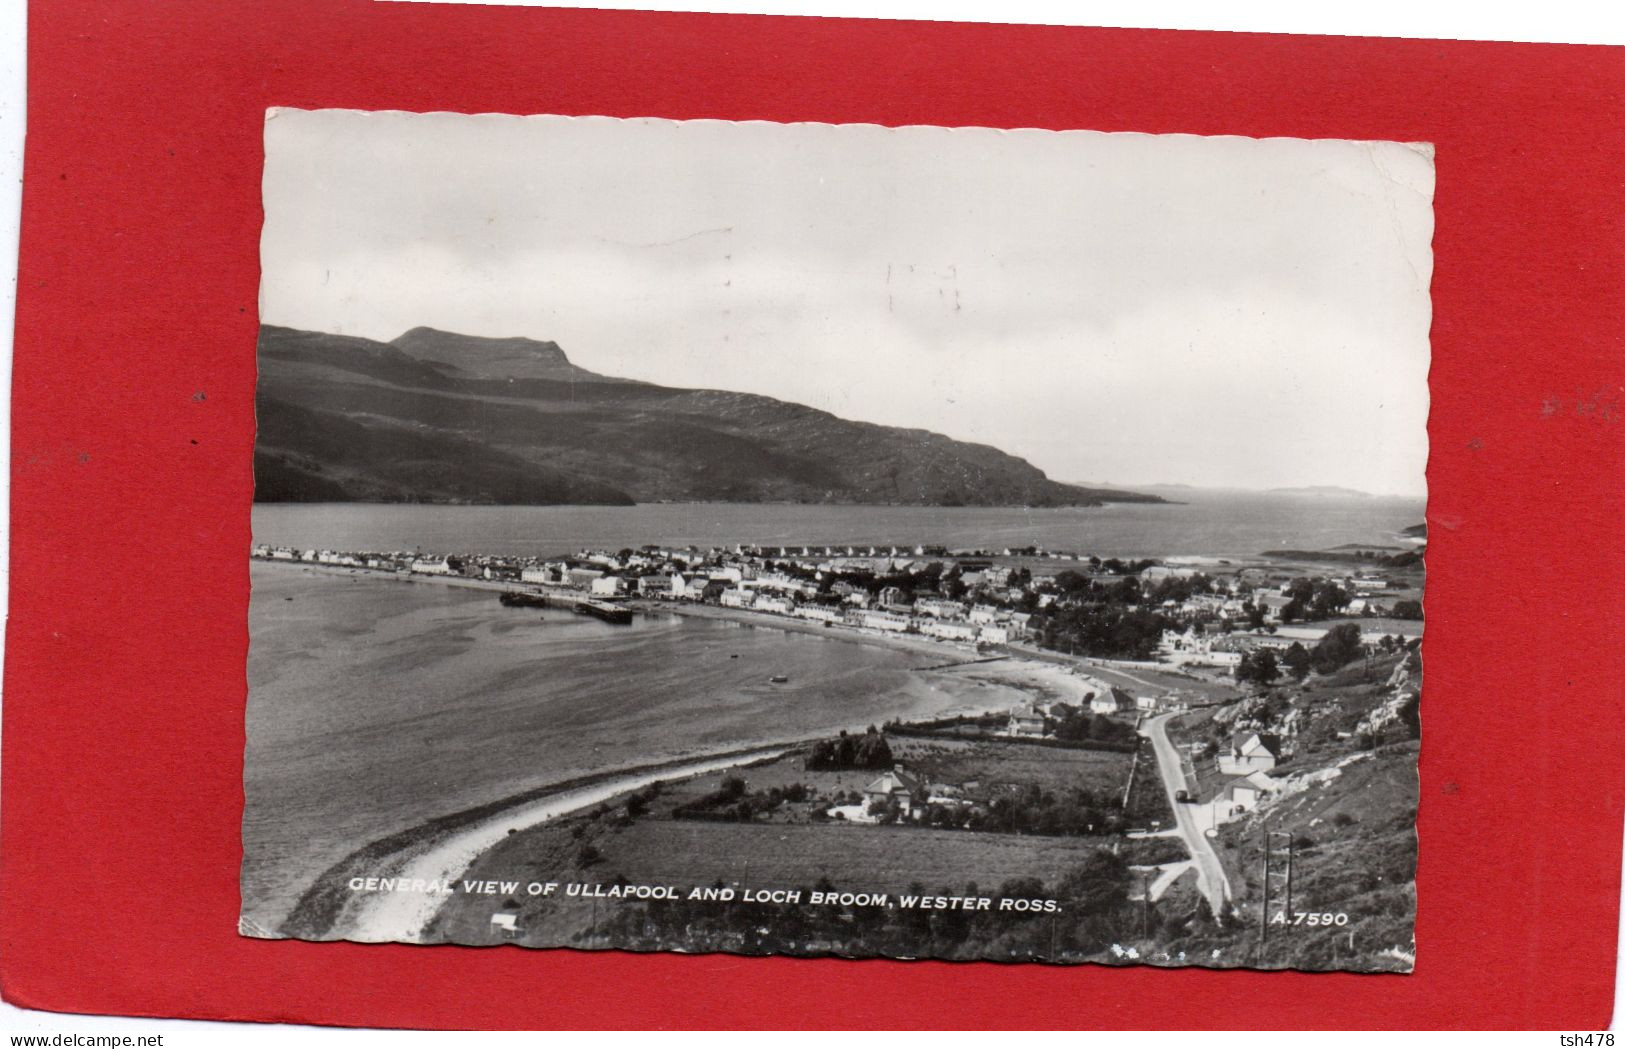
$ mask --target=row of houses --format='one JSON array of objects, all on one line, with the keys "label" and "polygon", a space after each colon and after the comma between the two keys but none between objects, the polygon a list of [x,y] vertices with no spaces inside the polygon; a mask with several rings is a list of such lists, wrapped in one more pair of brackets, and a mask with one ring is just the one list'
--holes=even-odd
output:
[{"label": "row of houses", "polygon": [[743,588],[732,588],[722,591],[717,600],[721,606],[780,615],[832,624],[838,623],[857,628],[893,634],[914,634],[950,642],[1003,645],[1021,637],[1021,627],[1014,623],[951,621],[911,615],[899,611],[850,605],[799,604],[790,597],[759,593]]},{"label": "row of houses", "polygon": [[1159,641],[1158,656],[1164,662],[1179,665],[1231,668],[1239,665],[1244,654],[1264,650],[1281,652],[1297,643],[1310,650],[1339,622],[1352,622],[1359,626],[1363,644],[1376,644],[1387,636],[1409,641],[1422,635],[1421,621],[1368,618],[1358,618],[1325,623],[1284,625],[1256,631],[1233,631],[1225,633],[1199,632],[1192,626],[1183,631],[1164,630]]},{"label": "row of houses", "polygon": [[316,549],[301,550],[289,547],[278,547],[262,544],[254,547],[251,552],[253,557],[269,560],[284,560],[338,567],[362,568],[427,575],[465,575],[463,564],[449,558],[423,557],[407,553],[384,554],[358,554]]}]

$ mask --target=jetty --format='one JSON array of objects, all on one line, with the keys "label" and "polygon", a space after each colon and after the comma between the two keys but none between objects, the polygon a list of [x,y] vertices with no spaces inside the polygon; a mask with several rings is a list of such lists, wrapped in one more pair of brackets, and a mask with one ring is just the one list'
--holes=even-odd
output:
[{"label": "jetty", "polygon": [[617,625],[629,625],[633,619],[633,610],[623,606],[570,593],[555,593],[515,590],[504,590],[498,600],[506,607],[558,608],[571,611]]},{"label": "jetty", "polygon": [[589,599],[582,599],[575,602],[574,611],[580,614],[587,615],[608,623],[619,625],[630,625],[634,616],[631,609],[606,602]]}]

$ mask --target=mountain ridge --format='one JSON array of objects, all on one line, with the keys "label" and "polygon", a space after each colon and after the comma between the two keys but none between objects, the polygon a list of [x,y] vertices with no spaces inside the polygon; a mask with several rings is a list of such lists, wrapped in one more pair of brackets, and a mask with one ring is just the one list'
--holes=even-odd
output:
[{"label": "mountain ridge", "polygon": [[574,364],[556,343],[520,337],[488,338],[414,327],[389,343],[263,324],[258,342],[260,436],[256,445],[256,501],[602,504],[666,501],[779,502],[958,506],[1096,506],[1108,501],[1162,502],[1159,496],[1062,484],[1025,461],[987,445],[962,442],[931,431],[849,420],[817,408],[752,393],[668,387],[595,373]]}]

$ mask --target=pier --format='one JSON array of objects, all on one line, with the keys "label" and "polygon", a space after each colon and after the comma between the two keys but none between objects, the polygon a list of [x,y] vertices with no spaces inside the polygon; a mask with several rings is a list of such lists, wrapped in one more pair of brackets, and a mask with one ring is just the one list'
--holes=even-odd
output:
[{"label": "pier", "polygon": [[628,625],[633,621],[632,609],[612,603],[582,596],[576,593],[551,593],[544,591],[504,590],[498,599],[506,607],[529,607],[561,609],[588,616],[616,625]]}]

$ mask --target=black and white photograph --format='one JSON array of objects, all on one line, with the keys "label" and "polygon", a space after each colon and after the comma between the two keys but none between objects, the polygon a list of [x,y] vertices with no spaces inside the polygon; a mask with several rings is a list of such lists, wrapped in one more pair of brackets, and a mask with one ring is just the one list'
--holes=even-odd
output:
[{"label": "black and white photograph", "polygon": [[1428,143],[932,127],[276,109],[266,112],[240,933],[261,938],[578,949],[1405,973],[1414,967],[1434,169]]}]

